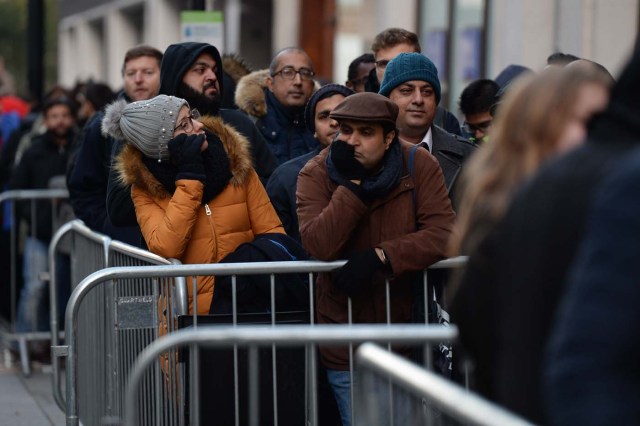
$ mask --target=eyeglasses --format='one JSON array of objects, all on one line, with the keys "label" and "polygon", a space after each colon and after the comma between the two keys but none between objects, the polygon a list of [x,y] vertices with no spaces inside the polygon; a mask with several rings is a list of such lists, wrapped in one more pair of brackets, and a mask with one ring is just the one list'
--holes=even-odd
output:
[{"label": "eyeglasses", "polygon": [[376,68],[383,70],[387,68],[386,67],[390,61],[391,60],[384,59],[379,60],[375,61],[375,64]]},{"label": "eyeglasses", "polygon": [[194,131],[194,125],[193,120],[200,120],[201,116],[200,112],[195,108],[190,111],[188,116],[183,119],[180,124],[177,125],[174,131],[174,135],[176,132],[181,133],[190,133]]},{"label": "eyeglasses", "polygon": [[491,125],[492,124],[492,120],[488,120],[483,122],[475,124],[464,122],[462,127],[464,131],[470,134],[474,134],[477,131],[486,132],[487,130]]},{"label": "eyeglasses", "polygon": [[306,81],[311,80],[315,73],[311,70],[307,68],[301,68],[298,70],[292,67],[285,67],[279,71],[272,74],[272,78],[279,74],[281,75],[281,77],[287,80],[294,80],[297,74],[299,74],[301,79]]}]

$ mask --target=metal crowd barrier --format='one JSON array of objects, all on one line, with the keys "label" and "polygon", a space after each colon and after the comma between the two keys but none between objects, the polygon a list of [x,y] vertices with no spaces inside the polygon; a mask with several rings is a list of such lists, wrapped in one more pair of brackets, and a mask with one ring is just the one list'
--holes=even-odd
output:
[{"label": "metal crowd barrier", "polygon": [[359,347],[356,353],[356,363],[360,377],[356,384],[357,389],[356,408],[358,424],[370,426],[424,424],[454,426],[458,425],[499,426],[533,426],[533,424],[515,415],[450,381],[371,343],[366,343]]},{"label": "metal crowd barrier", "polygon": [[[99,392],[96,387],[80,391],[81,376],[96,374],[89,366],[82,366],[79,361],[80,349],[86,344],[78,329],[80,324],[79,315],[90,293],[101,289],[107,281],[117,288],[126,280],[147,280],[158,286],[166,278],[188,277],[187,284],[192,286],[196,294],[196,276],[218,276],[231,275],[233,297],[232,323],[235,328],[238,324],[238,311],[236,303],[236,275],[270,274],[271,310],[271,328],[276,325],[275,276],[281,274],[308,273],[309,293],[309,326],[300,328],[305,334],[315,329],[314,294],[314,273],[328,272],[344,265],[345,261],[328,262],[308,261],[276,262],[158,266],[108,268],[91,274],[75,288],[67,305],[65,324],[66,345],[55,348],[57,355],[66,357],[66,412],[68,425],[77,425],[80,421],[84,425],[101,424],[105,421],[116,422],[122,417],[121,405],[89,410],[79,402],[87,392]],[[185,386],[185,375],[183,363],[178,363],[178,353],[174,350],[165,352],[163,359],[157,359],[153,369],[144,373],[137,373],[139,378],[144,376],[143,394],[126,403],[138,404],[143,417],[135,424],[178,425],[185,422],[184,399],[188,392]],[[384,341],[391,342],[410,340],[415,343],[427,335],[418,331],[426,329],[424,325],[397,325],[383,324],[367,330],[378,332],[394,330],[394,333],[360,335],[356,333],[341,341],[354,343],[385,336]],[[197,359],[198,351],[194,346],[188,355],[195,366],[189,369],[189,389],[198,389]],[[437,269],[457,267],[465,263],[465,258],[456,258],[440,262],[430,268]],[[122,382],[108,383],[107,400],[122,394]],[[191,424],[198,424],[198,399],[193,397],[189,404]],[[456,336],[451,330],[440,332],[438,342],[449,340]],[[315,366],[315,350],[308,350],[309,365]],[[238,383],[238,361],[234,357],[234,383]],[[352,330],[356,325],[338,325],[333,330]],[[387,310],[389,313],[391,288],[387,281]],[[156,316],[149,319],[159,328],[161,318],[156,315],[158,311],[154,310]],[[198,327],[198,317],[192,313],[190,317],[194,328]],[[238,390],[236,386],[235,393],[235,409],[238,414]],[[122,371],[132,373],[132,363]],[[313,369],[309,376],[312,382],[315,373]],[[424,272],[424,288],[428,275]],[[348,308],[351,319],[351,305],[349,300]],[[353,344],[349,343],[350,351],[353,354]],[[161,294],[157,286],[154,294]],[[194,298],[193,312],[197,311]],[[427,346],[433,341],[427,338]],[[153,302],[162,302],[161,297]],[[400,330],[411,330],[410,334]],[[97,334],[103,331],[93,330]],[[278,325],[277,330],[284,326]]]},{"label": "metal crowd barrier", "polygon": [[[139,417],[138,390],[146,369],[154,365],[161,354],[181,346],[192,345],[207,347],[222,347],[239,346],[248,347],[250,352],[249,379],[250,384],[248,409],[250,419],[248,424],[255,426],[260,424],[260,408],[258,404],[257,379],[258,372],[257,361],[257,347],[262,346],[309,346],[311,354],[315,345],[343,345],[367,342],[376,342],[388,344],[414,344],[435,343],[445,340],[456,340],[458,329],[454,326],[447,327],[436,325],[406,324],[354,324],[349,326],[341,325],[322,325],[308,326],[294,325],[274,327],[267,326],[227,327],[202,326],[194,330],[181,330],[166,336],[151,344],[139,357],[133,370],[127,387],[126,424],[130,426],[144,424]],[[318,425],[318,413],[314,401],[313,388],[311,388],[306,424]],[[200,423],[196,413],[191,424],[196,425]]]},{"label": "metal crowd barrier", "polygon": [[[68,191],[64,189],[35,189],[31,190],[11,190],[0,193],[0,209],[5,202],[10,202],[10,217],[4,219],[10,221],[10,263],[11,267],[10,274],[10,332],[1,331],[3,340],[8,343],[18,342],[23,375],[30,374],[27,343],[31,341],[46,340],[50,338],[50,331],[16,332],[16,325],[17,309],[16,304],[19,299],[17,284],[17,271],[23,272],[18,263],[18,238],[19,222],[16,213],[16,202],[30,202],[30,217],[31,221],[30,236],[35,238],[37,229],[36,210],[36,200],[49,200],[52,204],[51,215],[52,227],[56,224],[57,214],[55,206],[56,200],[68,199]],[[42,277],[46,279],[47,271],[38,271]]]},{"label": "metal crowd barrier", "polygon": [[[168,318],[170,330],[174,329],[175,315],[186,313],[186,289],[184,279],[178,278],[174,280],[162,280],[160,287],[152,279],[124,280],[116,285],[109,281],[86,297],[85,303],[79,311],[77,332],[84,344],[78,350],[79,363],[85,366],[87,374],[83,374],[78,384],[81,405],[85,411],[121,411],[122,398],[111,390],[124,387],[118,384],[128,375],[127,368],[142,349],[158,337],[155,311],[156,303],[162,295],[172,295],[165,300],[172,303]],[[52,383],[54,398],[63,411],[67,408],[62,393],[60,375],[61,368],[58,358],[64,356],[64,346],[60,346],[58,318],[58,286],[54,259],[62,241],[67,240],[70,244],[72,289],[90,274],[111,266],[172,265],[180,262],[167,260],[148,251],[117,241],[91,230],[80,220],[76,219],[65,224],[54,234],[49,249],[50,274],[49,272],[51,314],[50,318],[53,359],[52,366]]]}]

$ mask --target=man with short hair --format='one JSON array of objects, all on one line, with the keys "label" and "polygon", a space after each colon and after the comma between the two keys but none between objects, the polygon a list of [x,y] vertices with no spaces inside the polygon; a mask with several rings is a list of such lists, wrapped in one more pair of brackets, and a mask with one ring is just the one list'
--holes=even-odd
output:
[{"label": "man with short hair", "polygon": [[366,91],[366,87],[365,87],[369,74],[375,67],[375,59],[372,53],[365,53],[352,61],[349,66],[347,80],[345,84],[348,87],[358,93]]},{"label": "man with short hair", "polygon": [[[48,189],[52,178],[65,174],[71,142],[75,136],[75,107],[69,98],[63,97],[50,100],[43,105],[43,122],[46,132],[33,138],[31,145],[26,149],[20,161],[16,166],[11,177],[9,188],[17,190],[22,189]],[[35,204],[35,211],[31,213],[29,203],[21,202],[16,205],[18,214],[29,226],[33,233],[28,233],[25,239],[23,265],[24,284],[20,294],[16,324],[16,331],[22,332],[47,330],[48,318],[44,302],[46,282],[40,278],[40,274],[49,270],[48,263],[48,246],[54,231],[52,221],[52,205],[50,200],[37,200]]]},{"label": "man with short hair", "polygon": [[380,90],[380,94],[386,96],[399,107],[397,122],[400,139],[415,144],[419,144],[433,154],[441,166],[447,188],[453,201],[452,190],[464,163],[474,151],[475,145],[459,136],[451,134],[434,124],[436,108],[441,98],[441,89],[436,67],[427,57],[419,53],[401,53],[388,63]]},{"label": "man with short hair", "polygon": [[[424,150],[418,148],[411,157],[412,144],[398,140],[396,125],[398,107],[388,99],[377,94],[366,92],[348,96],[331,112],[330,117],[338,122],[339,132],[334,142],[305,165],[298,178],[297,201],[301,237],[304,248],[315,258],[325,261],[348,259],[344,267],[330,273],[322,273],[318,276],[316,291],[316,307],[318,323],[349,323],[347,308],[350,297],[353,323],[386,323],[388,314],[391,323],[410,322],[413,299],[414,272],[420,271],[444,257],[447,243],[455,218],[437,161]],[[350,398],[349,349],[342,347],[321,347],[320,352],[345,425],[350,425]],[[391,299],[390,313],[385,310],[385,279],[390,279]],[[413,174],[409,170],[410,161],[414,163]]]},{"label": "man with short hair", "polygon": [[338,129],[337,122],[330,117],[331,111],[346,97],[354,93],[350,88],[336,84],[330,84],[322,87],[311,96],[305,108],[305,120],[307,128],[311,131],[318,142],[318,146],[311,152],[295,158],[286,162],[277,168],[271,176],[266,187],[267,192],[274,207],[281,220],[287,234],[300,242],[300,237],[296,207],[296,191],[298,174],[307,162],[330,144],[336,136]]},{"label": "man with short hair", "polygon": [[314,91],[315,85],[313,78],[314,70],[311,59],[303,49],[296,47],[288,47],[281,50],[273,57],[268,71],[264,70],[252,73],[242,78],[238,84],[236,91],[236,103],[240,109],[249,115],[263,135],[279,164],[312,151],[317,147],[317,142],[305,126],[304,119],[304,107]]},{"label": "man with short hair", "polygon": [[493,118],[490,112],[491,108],[495,102],[500,87],[495,81],[488,79],[480,79],[472,82],[462,91],[459,101],[459,107],[465,118],[463,129],[467,136],[473,142],[477,143],[486,142],[488,131],[492,123]]},{"label": "man with short hair", "polygon": [[[256,127],[246,115],[236,110],[220,108],[223,89],[223,74],[221,57],[217,48],[207,43],[193,42],[183,42],[170,45],[165,51],[161,65],[160,80],[160,94],[175,96],[185,99],[192,108],[196,109],[204,116],[213,116],[224,124],[229,124],[249,141],[255,169],[263,184],[277,166],[276,160],[267,147],[264,139]],[[112,172],[110,178],[107,199],[108,214],[115,225],[122,226],[133,225],[137,222],[128,187],[120,185],[117,178],[117,172]],[[114,148],[118,152],[123,145],[122,141]],[[216,134],[215,128],[205,128],[206,130]]]},{"label": "man with short hair", "polygon": [[[132,227],[122,228],[114,227],[107,213],[106,200],[112,149],[115,142],[113,138],[102,135],[101,126],[105,111],[98,111],[87,123],[78,139],[80,145],[75,155],[71,169],[68,173],[67,185],[70,193],[70,202],[77,218],[83,220],[86,225],[94,230],[130,244],[139,245],[141,236],[135,222]],[[160,87],[160,63],[162,59],[162,52],[148,45],[139,45],[128,50],[125,54],[122,67],[124,89],[118,96],[131,102],[149,99],[157,95]]]}]

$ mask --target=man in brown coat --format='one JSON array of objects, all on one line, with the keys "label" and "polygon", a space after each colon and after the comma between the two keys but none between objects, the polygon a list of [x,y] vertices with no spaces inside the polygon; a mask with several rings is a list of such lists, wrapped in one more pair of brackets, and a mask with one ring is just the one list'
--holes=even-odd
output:
[{"label": "man in brown coat", "polygon": [[[386,322],[385,277],[390,278],[391,298],[391,323],[410,323],[412,303],[412,272],[419,271],[442,259],[455,217],[447,193],[442,172],[436,160],[424,150],[412,150],[412,144],[399,141],[395,124],[399,109],[392,101],[375,93],[359,93],[346,98],[329,116],[339,122],[339,133],[332,145],[308,162],[299,175],[297,191],[298,214],[302,243],[311,255],[322,260],[348,259],[347,265],[331,274],[321,274],[318,280],[316,303],[319,323],[348,323],[348,297],[352,303],[352,318],[354,323]],[[345,424],[350,424],[349,361],[347,349],[322,347],[321,354]],[[413,173],[409,172],[409,163],[413,161]]]}]

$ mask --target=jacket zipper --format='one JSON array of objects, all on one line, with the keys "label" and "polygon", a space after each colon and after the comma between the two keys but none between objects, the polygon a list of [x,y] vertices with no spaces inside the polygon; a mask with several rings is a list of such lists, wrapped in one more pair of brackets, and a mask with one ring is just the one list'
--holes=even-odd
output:
[{"label": "jacket zipper", "polygon": [[215,260],[217,257],[217,247],[216,234],[214,225],[211,211],[208,205],[204,204],[205,213],[208,218],[214,244],[214,251],[213,255]]}]

